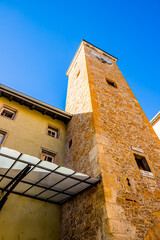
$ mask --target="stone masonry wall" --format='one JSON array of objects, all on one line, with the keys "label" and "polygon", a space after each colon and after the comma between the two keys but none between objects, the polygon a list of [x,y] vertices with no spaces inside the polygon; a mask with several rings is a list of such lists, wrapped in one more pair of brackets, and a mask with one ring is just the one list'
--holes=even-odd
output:
[{"label": "stone masonry wall", "polygon": [[[110,230],[115,239],[145,239],[160,239],[159,225],[160,221],[160,142],[139,104],[120,71],[114,60],[112,65],[102,63],[89,52],[94,49],[85,45],[86,59],[91,98],[96,135],[96,140],[98,144],[98,151],[102,174],[102,179],[104,187],[107,213]],[[140,148],[144,152],[140,154],[146,157],[154,178],[142,176],[134,158],[132,147]],[[107,83],[106,78],[116,82],[117,89]],[[96,49],[96,53],[104,56],[102,51]]]},{"label": "stone masonry wall", "polygon": [[[95,136],[95,132],[91,102],[89,89],[84,50],[83,47],[79,51],[78,56],[69,75],[69,82],[67,96],[66,111],[74,114],[74,115],[67,128],[66,145],[66,149],[65,166],[69,167],[77,171],[88,174],[93,177],[97,177],[101,172],[97,151],[97,146]],[[62,206],[61,227],[61,240],[84,240],[105,239],[107,229],[106,226],[107,219],[103,187],[102,182],[94,187],[92,187],[69,201]],[[69,149],[69,143],[72,138],[72,145]],[[78,77],[76,76],[80,69]]]},{"label": "stone masonry wall", "polygon": [[[66,111],[73,113],[74,115],[67,128],[65,165],[77,171],[89,174],[91,176],[95,177],[101,174],[102,178],[102,182],[72,199],[62,206],[61,229],[61,240],[143,240],[156,240],[160,239],[160,149],[160,142],[139,104],[119,69],[116,63],[116,59],[108,55],[113,61],[113,65],[103,63],[90,53],[90,50],[103,56],[104,52],[83,41],[74,59],[69,72],[69,81],[67,97]],[[142,175],[134,158],[134,153],[145,156],[154,178]],[[116,82],[118,88],[115,88],[106,82],[106,78]],[[140,148],[143,152],[132,151],[131,147]],[[72,138],[72,145],[69,149],[69,143]]]}]

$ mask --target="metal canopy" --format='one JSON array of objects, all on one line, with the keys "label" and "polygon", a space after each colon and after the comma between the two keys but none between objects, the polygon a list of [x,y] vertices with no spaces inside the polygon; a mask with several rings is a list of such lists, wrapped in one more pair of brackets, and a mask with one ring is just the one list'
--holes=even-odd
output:
[{"label": "metal canopy", "polygon": [[53,163],[41,160],[35,157],[25,154],[19,152],[8,148],[2,147],[0,150],[0,190],[4,191],[8,191],[5,187],[28,165],[32,166],[23,179],[21,179],[18,185],[10,192],[36,199],[53,203],[60,204],[73,197],[77,194],[95,184],[100,180],[97,178],[92,178],[85,174],[79,173],[67,168],[59,166]]}]

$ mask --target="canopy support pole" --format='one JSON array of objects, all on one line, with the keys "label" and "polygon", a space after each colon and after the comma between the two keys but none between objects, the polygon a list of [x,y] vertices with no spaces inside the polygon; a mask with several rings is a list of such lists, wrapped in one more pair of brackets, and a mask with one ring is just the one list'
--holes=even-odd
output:
[{"label": "canopy support pole", "polygon": [[3,207],[5,203],[8,198],[9,195],[12,191],[18,184],[28,173],[31,168],[31,165],[28,164],[21,172],[17,174],[17,176],[13,179],[11,181],[2,191],[3,192],[7,191],[5,195],[4,195],[0,201],[0,212]]}]

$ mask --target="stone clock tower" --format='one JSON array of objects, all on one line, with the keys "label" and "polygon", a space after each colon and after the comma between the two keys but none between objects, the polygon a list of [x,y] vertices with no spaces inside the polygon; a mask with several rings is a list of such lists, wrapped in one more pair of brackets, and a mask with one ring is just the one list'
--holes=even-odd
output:
[{"label": "stone clock tower", "polygon": [[94,177],[100,177],[101,181],[95,186],[80,194],[62,206],[62,220],[61,239],[66,240],[119,240],[160,239],[160,152],[160,142],[138,102],[119,69],[116,63],[118,59],[83,40],[80,45],[67,72],[69,79],[66,106],[66,111],[72,113],[73,117],[68,126],[67,132],[65,165],[77,171],[83,172]]}]

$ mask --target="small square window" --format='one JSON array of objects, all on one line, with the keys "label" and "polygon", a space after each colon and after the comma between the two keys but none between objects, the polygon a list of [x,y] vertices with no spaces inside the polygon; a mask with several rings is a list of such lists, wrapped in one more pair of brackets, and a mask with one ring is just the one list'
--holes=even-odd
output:
[{"label": "small square window", "polygon": [[54,128],[49,126],[47,132],[48,135],[55,138],[59,138],[58,137],[59,133],[58,135],[58,130]]},{"label": "small square window", "polygon": [[107,83],[111,86],[115,88],[117,88],[117,84],[113,81],[108,79],[106,79]]},{"label": "small square window", "polygon": [[0,130],[0,147],[4,141],[7,134],[7,132]]},{"label": "small square window", "polygon": [[134,154],[135,159],[138,166],[140,170],[144,170],[150,172],[151,172],[150,168],[145,157],[137,154]]},{"label": "small square window", "polygon": [[41,160],[42,160],[54,163],[56,158],[56,154],[52,152],[45,149],[42,149],[41,156]]},{"label": "small square window", "polygon": [[10,108],[4,107],[3,107],[1,111],[0,115],[11,119],[13,120],[16,114],[16,110],[11,110]]}]

